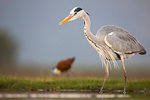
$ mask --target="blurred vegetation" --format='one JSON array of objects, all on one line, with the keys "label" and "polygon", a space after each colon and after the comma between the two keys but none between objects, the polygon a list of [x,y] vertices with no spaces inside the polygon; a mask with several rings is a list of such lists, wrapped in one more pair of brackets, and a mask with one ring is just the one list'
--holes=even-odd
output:
[{"label": "blurred vegetation", "polygon": [[17,47],[15,39],[11,36],[7,30],[1,29],[0,30],[0,65],[2,65],[15,62],[17,50]]},{"label": "blurred vegetation", "polygon": [[[52,65],[28,64],[17,64],[15,65],[10,65],[4,69],[3,67],[3,70],[0,70],[0,75],[8,76],[21,77],[38,78],[46,78],[53,77],[52,72],[51,74]],[[68,77],[66,78],[73,77],[82,77],[101,78],[103,79],[105,76],[105,68],[103,68],[99,65],[95,65],[91,64],[92,65],[88,64],[90,65],[73,65],[71,69],[67,72],[62,74],[59,76],[57,77],[63,77],[61,78]],[[127,65],[126,69],[127,71],[127,78],[130,79],[150,79],[150,69],[149,65],[143,64],[134,65],[136,64],[132,65]],[[116,69],[114,69],[110,70],[110,78],[116,78],[123,79],[123,69],[120,65],[120,68]]]},{"label": "blurred vegetation", "polygon": [[[59,91],[62,89],[67,89],[84,90],[96,90],[100,89],[101,86],[103,82],[103,79],[95,78],[73,78],[75,77],[66,78],[52,77],[43,79],[37,78],[28,78],[16,77],[12,77],[0,76],[0,88],[1,90],[5,89],[12,90],[18,90],[33,91],[31,90],[37,91],[39,89],[47,90],[48,89],[54,91],[56,90]],[[146,79],[144,80],[128,80],[127,83],[127,89],[128,91],[139,90],[144,90],[145,92],[150,90],[150,80],[146,80]],[[109,90],[123,90],[123,84],[124,84],[122,79],[109,79],[106,84],[104,89]]]}]

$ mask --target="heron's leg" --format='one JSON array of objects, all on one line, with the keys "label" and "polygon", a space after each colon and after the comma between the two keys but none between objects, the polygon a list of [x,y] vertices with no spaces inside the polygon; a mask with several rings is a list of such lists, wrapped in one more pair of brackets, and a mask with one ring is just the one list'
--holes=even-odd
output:
[{"label": "heron's leg", "polygon": [[126,80],[127,76],[125,67],[124,62],[124,60],[122,56],[121,58],[122,64],[124,71],[124,94],[126,94]]},{"label": "heron's leg", "polygon": [[103,89],[107,79],[108,79],[109,75],[109,60],[105,60],[107,61],[107,65],[106,68],[107,66],[106,71],[106,75],[102,86],[99,93],[102,93]]}]

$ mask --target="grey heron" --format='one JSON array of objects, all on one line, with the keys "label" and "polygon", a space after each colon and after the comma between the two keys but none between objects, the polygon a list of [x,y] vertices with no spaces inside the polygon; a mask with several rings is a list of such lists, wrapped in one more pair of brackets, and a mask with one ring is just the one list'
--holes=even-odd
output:
[{"label": "grey heron", "polygon": [[100,92],[101,94],[107,79],[108,79],[109,75],[109,64],[110,60],[121,60],[124,72],[124,94],[126,94],[126,80],[127,76],[125,67],[124,63],[124,59],[130,58],[131,57],[137,54],[141,54],[142,55],[146,54],[146,50],[144,48],[136,39],[136,38],[127,31],[119,27],[113,25],[109,25],[101,27],[98,31],[96,35],[93,35],[90,29],[90,24],[91,26],[89,15],[88,17],[88,13],[86,13],[86,11],[79,7],[74,7],[76,8],[73,8],[68,16],[58,24],[61,25],[67,22],[67,21],[71,21],[80,18],[84,21],[84,34],[86,38],[88,41],[92,46],[98,53],[99,54],[102,61],[106,62],[106,76],[104,80],[103,84],[100,90]]}]

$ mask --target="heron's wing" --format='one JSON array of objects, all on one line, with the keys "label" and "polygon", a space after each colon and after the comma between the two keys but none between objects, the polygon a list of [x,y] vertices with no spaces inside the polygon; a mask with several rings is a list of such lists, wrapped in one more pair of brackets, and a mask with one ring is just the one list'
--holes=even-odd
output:
[{"label": "heron's wing", "polygon": [[129,33],[127,32],[123,32],[116,31],[112,32],[106,35],[104,38],[105,43],[113,50],[118,53],[121,54],[129,54],[136,53],[140,53],[144,50],[145,51],[143,47],[144,46],[141,46],[139,42]]}]

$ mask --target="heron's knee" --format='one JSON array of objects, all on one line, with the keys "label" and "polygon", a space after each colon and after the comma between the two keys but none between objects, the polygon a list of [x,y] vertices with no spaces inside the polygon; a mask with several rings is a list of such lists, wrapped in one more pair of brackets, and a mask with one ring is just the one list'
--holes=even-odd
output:
[{"label": "heron's knee", "polygon": [[124,76],[125,80],[127,77],[127,73],[125,71]]},{"label": "heron's knee", "polygon": [[110,78],[109,77],[109,73],[107,74],[106,75],[106,79]]}]

